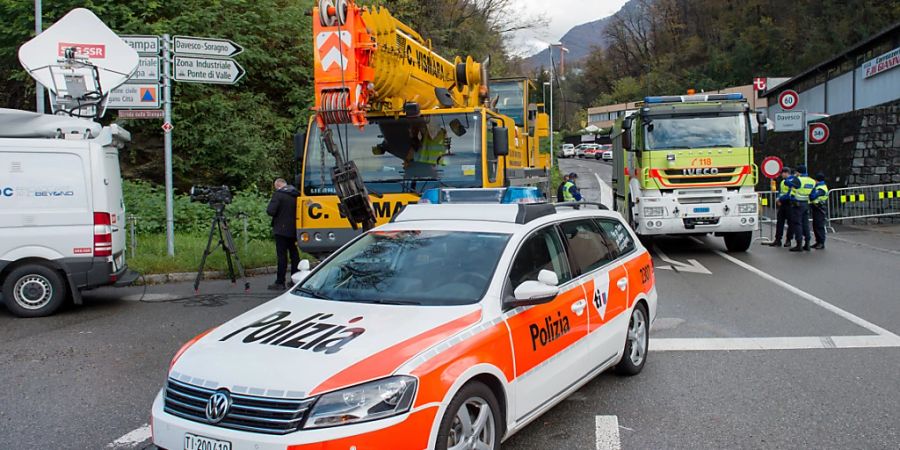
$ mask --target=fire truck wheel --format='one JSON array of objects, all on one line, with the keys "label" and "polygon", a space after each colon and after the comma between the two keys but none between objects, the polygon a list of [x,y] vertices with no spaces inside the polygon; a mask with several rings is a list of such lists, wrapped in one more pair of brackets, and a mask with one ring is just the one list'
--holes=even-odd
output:
[{"label": "fire truck wheel", "polygon": [[751,230],[746,232],[738,232],[728,233],[724,235],[724,239],[726,247],[729,252],[744,252],[748,250],[751,245],[753,234]]}]

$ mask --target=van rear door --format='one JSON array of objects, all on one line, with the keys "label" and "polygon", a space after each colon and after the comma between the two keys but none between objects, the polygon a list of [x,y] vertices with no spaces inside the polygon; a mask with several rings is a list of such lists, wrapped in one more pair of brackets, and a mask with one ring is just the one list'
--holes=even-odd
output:
[{"label": "van rear door", "polygon": [[98,204],[96,210],[110,213],[112,232],[112,253],[115,264],[114,270],[117,271],[124,267],[124,253],[126,241],[126,219],[118,150],[113,147],[104,147],[103,180],[106,192],[106,205]]}]

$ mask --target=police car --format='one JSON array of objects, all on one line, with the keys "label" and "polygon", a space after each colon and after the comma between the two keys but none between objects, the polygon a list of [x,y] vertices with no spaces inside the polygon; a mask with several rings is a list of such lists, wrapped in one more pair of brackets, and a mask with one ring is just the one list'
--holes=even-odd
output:
[{"label": "police car", "polygon": [[646,362],[650,326],[657,313],[657,296],[651,257],[619,214],[587,206],[540,204],[450,204],[409,205],[387,224],[360,235],[311,271],[302,262],[292,290],[188,341],[173,357],[166,382],[152,405],[153,442],[163,449],[342,449],[498,449],[501,443],[600,373],[612,368],[625,375],[639,374]]}]

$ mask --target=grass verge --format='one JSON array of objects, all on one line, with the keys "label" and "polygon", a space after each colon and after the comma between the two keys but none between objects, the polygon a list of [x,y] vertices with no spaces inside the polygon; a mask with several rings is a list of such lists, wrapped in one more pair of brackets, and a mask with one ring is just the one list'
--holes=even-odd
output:
[{"label": "grass verge", "polygon": [[[170,258],[167,254],[165,234],[138,235],[136,253],[132,255],[130,247],[126,258],[129,268],[143,274],[149,274],[183,272],[195,272],[199,267],[200,261],[207,242],[207,235],[202,236],[181,234],[175,234],[175,256]],[[237,240],[235,244],[237,248],[239,258],[245,269],[272,266],[276,264],[274,241],[270,240],[265,241],[251,240],[247,243],[246,248],[241,240]],[[205,266],[206,270],[227,270],[224,250],[216,248],[208,258]],[[312,258],[301,252],[301,258]]]}]

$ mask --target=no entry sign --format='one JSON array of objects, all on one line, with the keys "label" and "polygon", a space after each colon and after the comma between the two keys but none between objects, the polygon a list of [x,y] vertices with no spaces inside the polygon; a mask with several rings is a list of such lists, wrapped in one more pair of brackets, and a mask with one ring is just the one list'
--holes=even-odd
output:
[{"label": "no entry sign", "polygon": [[830,131],[827,125],[823,123],[810,123],[808,131],[809,144],[821,144],[825,143],[828,139]]},{"label": "no entry sign", "polygon": [[799,103],[799,95],[796,91],[792,90],[786,90],[779,94],[778,100],[780,106],[784,111],[789,111],[795,108]]},{"label": "no entry sign", "polygon": [[781,172],[783,167],[783,163],[781,159],[775,156],[767,156],[762,162],[761,166],[763,174],[768,178],[773,179],[777,178]]}]

